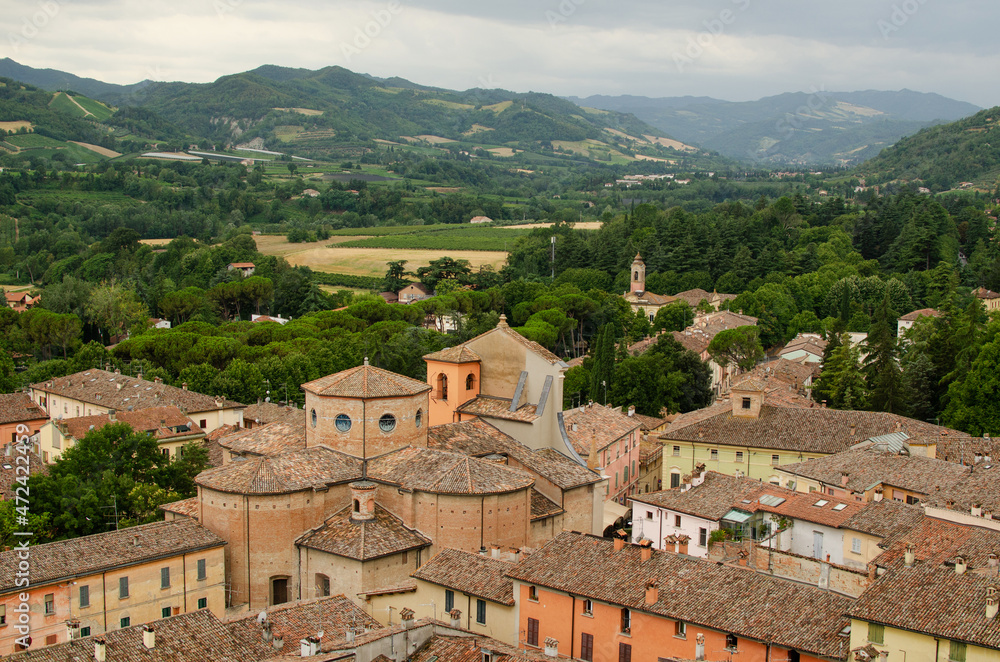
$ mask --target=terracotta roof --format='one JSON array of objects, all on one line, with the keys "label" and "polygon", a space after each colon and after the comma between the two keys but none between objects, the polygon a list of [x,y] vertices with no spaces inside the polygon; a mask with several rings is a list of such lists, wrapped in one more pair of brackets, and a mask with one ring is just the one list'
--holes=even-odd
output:
[{"label": "terracotta roof", "polygon": [[515,604],[513,592],[513,580],[506,576],[507,572],[514,567],[515,563],[492,558],[486,555],[446,548],[420,567],[412,576],[417,579],[429,582],[501,604],[511,606]]},{"label": "terracotta roof", "polygon": [[745,477],[737,477],[710,471],[705,474],[704,482],[685,491],[675,488],[638,495],[629,498],[633,501],[684,513],[712,521],[718,521],[730,510],[739,503],[746,510],[743,500],[753,500],[765,493],[777,494],[787,498],[792,492],[788,490]]},{"label": "terracotta roof", "polygon": [[544,519],[564,513],[564,509],[536,489],[532,487],[530,496],[531,516],[532,521],[537,520]]},{"label": "terracotta roof", "polygon": [[521,405],[514,412],[510,412],[511,399],[485,395],[481,395],[462,405],[457,409],[459,413],[506,420],[530,423],[538,419],[536,405],[528,404]]},{"label": "terracotta roof", "polygon": [[248,405],[244,411],[244,421],[262,425],[278,421],[293,423],[299,421],[304,427],[306,414],[304,409],[265,402]]},{"label": "terracotta roof", "polygon": [[581,458],[590,455],[592,442],[596,442],[596,450],[601,451],[641,427],[641,423],[633,417],[628,416],[616,408],[595,404],[563,411],[563,419],[566,435]]},{"label": "terracotta roof", "polygon": [[435,361],[462,364],[460,363],[480,362],[481,358],[472,350],[463,344],[455,347],[449,348],[427,355],[423,357],[425,361]]},{"label": "terracotta roof", "polygon": [[221,438],[219,442],[220,446],[235,454],[275,456],[283,453],[305,449],[306,445],[305,434],[305,422],[297,417],[294,422],[275,422],[240,431]]},{"label": "terracotta roof", "polygon": [[699,288],[696,288],[676,293],[675,298],[680,299],[689,304],[692,308],[696,308],[702,300],[710,300],[712,296],[710,293],[703,289]]},{"label": "terracotta roof", "polygon": [[30,396],[26,393],[13,393],[9,394],[0,394],[0,424],[7,424],[34,421],[43,421],[48,419],[47,413],[39,405],[32,401]]},{"label": "terracotta roof", "polygon": [[989,565],[989,554],[1000,554],[1000,531],[961,524],[929,517],[925,517],[914,527],[884,541],[883,546],[888,548],[874,560],[880,567],[891,567],[903,558],[908,543],[914,545],[915,559],[931,565],[951,564],[958,555],[966,559],[970,574],[983,574],[997,576],[997,569]]},{"label": "terracotta roof", "polygon": [[368,475],[371,480],[402,486],[425,492],[441,494],[497,494],[529,489],[535,483],[529,474],[506,466],[456,453],[445,452],[432,449],[408,447],[369,461]]},{"label": "terracotta roof", "polygon": [[748,392],[762,392],[767,390],[767,383],[763,380],[751,378],[745,378],[731,386],[731,391]]},{"label": "terracotta roof", "polygon": [[835,528],[839,528],[849,519],[863,510],[864,504],[823,494],[793,492],[787,496],[785,501],[777,505],[754,502],[749,510],[753,512],[763,511],[777,514],[789,518],[823,525]]},{"label": "terracotta roof", "polygon": [[117,422],[127,424],[137,432],[146,432],[159,441],[168,441],[187,437],[199,439],[205,437],[204,433],[193,420],[186,415],[176,406],[161,406],[118,412],[113,418],[108,414],[76,417],[53,421],[66,435],[76,440],[82,439],[92,429],[100,429],[109,424]]},{"label": "terracotta roof", "polygon": [[156,638],[154,650],[146,649],[143,643],[143,625],[113,630],[101,635],[87,637],[13,654],[3,659],[20,662],[92,662],[94,658],[94,639],[99,637],[106,641],[106,659],[115,662],[217,662],[255,662],[264,659],[238,640],[222,622],[207,608],[152,622]]},{"label": "terracotta roof", "polygon": [[681,416],[661,435],[662,439],[758,448],[829,454],[845,451],[855,444],[875,436],[900,431],[912,436],[926,434],[938,435],[944,431],[961,437],[963,433],[889,413],[778,406],[770,405],[766,396],[758,418],[733,417],[730,402],[718,403],[706,409]]},{"label": "terracotta roof", "polygon": [[757,366],[742,377],[746,379],[766,380],[769,390],[780,386],[774,382],[780,382],[786,385],[793,386],[797,389],[802,389],[805,383],[818,375],[819,363],[807,363],[780,358]]},{"label": "terracotta roof", "polygon": [[139,379],[98,369],[93,369],[31,385],[32,391],[40,391],[93,404],[104,408],[115,409],[121,412],[153,406],[176,406],[189,413],[205,412],[225,408],[243,408],[243,404],[163,384]]},{"label": "terracotta roof", "polygon": [[[862,493],[880,485],[887,485],[926,495],[932,494],[955,485],[968,475],[968,470],[956,464],[920,456],[907,456],[868,447],[855,449],[799,463],[781,466],[781,471],[817,481],[856,493]],[[848,478],[845,486],[842,479],[846,473]]]},{"label": "terracotta roof", "polygon": [[323,446],[317,446],[272,457],[235,458],[229,464],[204,471],[196,477],[195,482],[199,485],[217,491],[239,494],[284,494],[351,481],[361,476],[361,460]]},{"label": "terracotta roof", "polygon": [[351,507],[346,507],[325,521],[321,526],[311,530],[298,538],[296,544],[303,547],[357,560],[366,561],[414,549],[430,546],[432,541],[418,532],[403,525],[402,521],[376,503],[374,519],[365,521],[354,521],[351,517]]},{"label": "terracotta roof", "polygon": [[653,417],[635,413],[632,417],[639,423],[642,430],[645,431],[655,430],[655,429],[666,425],[668,421],[664,418]]},{"label": "terracotta roof", "polygon": [[650,439],[644,436],[640,443],[640,463],[646,463],[653,458],[653,460],[662,455],[663,447],[663,442],[658,439]]},{"label": "terracotta roof", "polygon": [[1000,298],[1000,294],[997,293],[983,287],[979,287],[972,291],[972,295],[980,299],[993,299]]},{"label": "terracotta roof", "polygon": [[200,504],[200,500],[197,496],[186,499],[160,505],[159,508],[164,511],[174,513],[186,517],[197,519]]},{"label": "terracotta roof", "polygon": [[[84,537],[31,546],[31,582],[36,586],[164,558],[225,545],[224,540],[195,521],[183,518],[182,520],[164,521]],[[17,550],[0,552],[0,591],[5,592],[14,588],[15,576],[19,562]]]},{"label": "terracotta roof", "polygon": [[921,507],[890,499],[866,503],[860,512],[855,513],[848,520],[841,524],[841,528],[852,530],[886,539],[892,538],[907,532],[922,522],[924,518],[924,513]]},{"label": "terracotta roof", "polygon": [[828,342],[820,337],[804,336],[800,335],[790,341],[785,346],[778,354],[785,354],[800,350],[804,350],[821,358],[828,343]]},{"label": "terracotta roof", "polygon": [[[514,579],[617,605],[708,627],[713,629],[818,655],[842,659],[846,653],[848,640],[837,635],[848,622],[842,617],[853,601],[849,598],[814,587],[685,556],[653,550],[651,559],[643,563],[639,545],[628,545],[616,552],[613,541],[582,534],[564,532],[516,566],[507,574]],[[645,589],[649,581],[657,581],[659,600],[650,606],[645,603]]]},{"label": "terracotta roof", "polygon": [[969,513],[974,505],[991,512],[1000,519],[1000,490],[998,486],[1000,479],[1000,468],[980,462],[970,473],[962,467],[962,475],[950,485],[943,486],[937,491],[925,498],[924,502],[928,505]]},{"label": "terracotta roof", "polygon": [[414,396],[431,390],[431,385],[369,365],[362,365],[303,384],[300,388],[318,395],[326,396],[356,398],[380,398]]},{"label": "terracotta roof", "polygon": [[423,284],[424,283],[411,283],[401,289],[399,293],[409,290],[428,296],[433,294],[433,290],[429,287]]},{"label": "terracotta roof", "polygon": [[453,350],[457,350],[495,334],[500,334],[523,346],[530,351],[551,364],[563,364],[560,358],[536,342],[530,340],[519,334],[507,324],[506,315],[501,315],[500,320],[495,328],[488,331],[458,346],[451,348]]},{"label": "terracotta roof", "polygon": [[900,321],[915,321],[921,317],[941,317],[943,313],[934,309],[926,308],[911,312],[899,318]]},{"label": "terracotta roof", "polygon": [[234,268],[253,268],[255,267],[254,263],[250,262],[234,262],[236,263],[231,263],[227,266]]},{"label": "terracotta roof", "polygon": [[[320,631],[324,632],[320,645],[324,650],[346,643],[347,630],[380,630],[384,627],[342,594],[305,601],[289,603],[268,607],[265,611],[273,633],[281,633],[285,642],[285,650],[298,652],[298,642],[307,637],[314,636]],[[276,652],[271,644],[263,641],[261,627],[257,622],[257,611],[227,620],[226,627],[245,649],[253,652],[252,660],[264,660],[275,656]]]},{"label": "terracotta roof", "polygon": [[531,473],[544,478],[563,490],[567,490],[601,481],[599,475],[562,454],[552,449],[533,450],[481,419],[431,427],[428,431],[428,448],[460,453],[476,457],[499,454],[507,457],[509,464],[518,468],[522,467]]},{"label": "terracotta roof", "polygon": [[[966,465],[983,464],[992,464],[994,460],[1000,461],[1000,438],[994,437],[939,437],[925,440],[935,444],[935,458]],[[921,438],[916,441],[923,441]]]},{"label": "terracotta roof", "polygon": [[49,469],[40,456],[30,451],[23,455],[17,450],[18,446],[14,446],[11,456],[0,456],[0,500],[9,500],[15,497],[15,489],[21,485],[18,481],[18,467],[24,468],[24,463],[18,464],[16,457],[27,457],[29,475],[33,475],[38,473],[47,474]]},{"label": "terracotta roof", "polygon": [[411,662],[483,662],[483,649],[491,650],[491,662],[551,662],[552,658],[545,656],[543,651],[537,651],[529,649],[517,649],[496,640],[480,636],[455,636],[435,635],[411,656]]},{"label": "terracotta roof", "polygon": [[701,329],[694,329],[690,328],[683,331],[676,331],[672,332],[673,337],[686,349],[700,355],[705,352],[710,344],[713,337]]},{"label": "terracotta roof", "polygon": [[636,292],[630,292],[624,297],[627,302],[631,304],[642,304],[663,306],[678,300],[677,296],[661,295],[645,291],[640,294]]}]

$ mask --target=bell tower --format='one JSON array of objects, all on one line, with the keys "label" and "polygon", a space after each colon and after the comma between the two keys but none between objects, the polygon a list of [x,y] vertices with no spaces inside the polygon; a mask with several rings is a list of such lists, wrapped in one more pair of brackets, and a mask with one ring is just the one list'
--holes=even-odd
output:
[{"label": "bell tower", "polygon": [[638,252],[631,266],[631,271],[630,292],[642,294],[646,291],[645,284],[645,264],[640,255]]}]

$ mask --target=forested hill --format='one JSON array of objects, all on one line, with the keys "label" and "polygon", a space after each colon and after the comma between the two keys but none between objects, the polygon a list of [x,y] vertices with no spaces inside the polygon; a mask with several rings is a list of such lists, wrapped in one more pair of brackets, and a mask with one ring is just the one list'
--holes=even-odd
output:
[{"label": "forested hill", "polygon": [[99,144],[106,141],[107,133],[83,118],[61,111],[58,106],[53,107],[53,94],[32,86],[4,78],[0,78],[0,122],[23,122],[30,123],[35,133],[62,141],[73,140]]},{"label": "forested hill", "polygon": [[903,139],[857,169],[858,176],[866,177],[869,185],[898,180],[919,183],[935,191],[948,190],[960,186],[962,182],[970,182],[992,190],[1000,173],[1000,107],[994,107],[953,123],[925,129],[912,136]]}]

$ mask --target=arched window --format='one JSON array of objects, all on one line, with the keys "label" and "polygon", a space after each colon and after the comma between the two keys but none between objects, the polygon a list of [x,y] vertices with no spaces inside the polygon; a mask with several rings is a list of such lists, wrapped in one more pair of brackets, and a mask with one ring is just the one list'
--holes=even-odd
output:
[{"label": "arched window", "polygon": [[415,415],[415,427],[420,428],[422,424],[422,409],[418,409]]},{"label": "arched window", "polygon": [[353,502],[353,512],[356,514],[360,512],[360,503],[358,499],[354,499]]},{"label": "arched window", "polygon": [[314,429],[317,425],[317,414],[315,410],[316,409],[312,409],[310,414],[311,418],[311,424]]},{"label": "arched window", "polygon": [[470,373],[466,379],[466,390],[473,390],[475,387],[475,375]]},{"label": "arched window", "polygon": [[637,281],[639,280],[639,272],[637,271],[635,272],[634,273],[634,280]]},{"label": "arched window", "polygon": [[288,602],[288,587],[289,577],[272,577],[270,581],[271,587],[271,605],[276,605]]},{"label": "arched window", "polygon": [[320,573],[316,573],[315,578],[315,587],[316,597],[326,597],[330,596],[330,580],[329,576]]},{"label": "arched window", "polygon": [[379,427],[381,431],[388,433],[393,431],[396,426],[396,421],[395,417],[391,414],[387,413],[382,416],[379,420]]},{"label": "arched window", "polygon": [[437,399],[443,400],[447,400],[448,394],[448,380],[446,375],[442,373],[438,375],[437,382]]}]

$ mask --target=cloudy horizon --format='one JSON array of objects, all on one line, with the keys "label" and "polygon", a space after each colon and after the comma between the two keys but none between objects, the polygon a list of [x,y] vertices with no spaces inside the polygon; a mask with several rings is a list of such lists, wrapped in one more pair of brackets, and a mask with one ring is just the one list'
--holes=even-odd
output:
[{"label": "cloudy horizon", "polygon": [[948,4],[933,0],[844,0],[838,3],[808,3],[797,0],[677,0],[671,3],[637,0],[623,5],[604,0],[519,0],[479,5],[457,0],[336,0],[323,3],[272,3],[259,0],[153,0],[139,5],[121,0],[10,0],[0,23],[0,55],[34,68],[51,68],[112,83],[129,84],[146,79],[203,83],[265,65],[315,69],[336,65],[382,78],[398,76],[419,84],[459,90],[486,87],[584,97],[596,94],[660,97],[694,95],[742,102],[788,92],[910,89],[935,93],[984,107],[1000,105],[1000,92],[988,83],[1000,70],[1000,53],[990,32],[999,7],[984,0],[959,0]]}]

